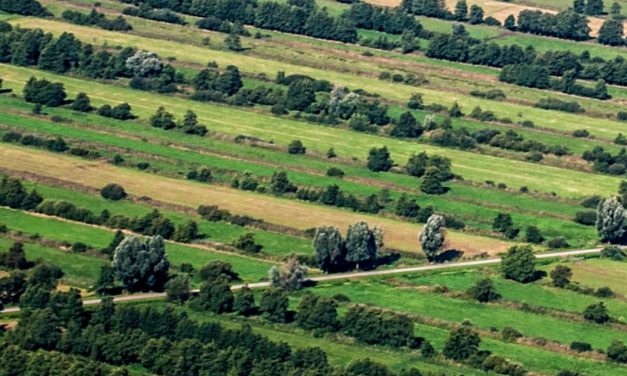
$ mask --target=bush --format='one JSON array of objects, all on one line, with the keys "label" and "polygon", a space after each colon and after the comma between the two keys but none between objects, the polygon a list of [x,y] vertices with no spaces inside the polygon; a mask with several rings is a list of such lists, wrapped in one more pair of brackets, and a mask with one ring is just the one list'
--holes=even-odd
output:
[{"label": "bush", "polygon": [[571,102],[564,101],[554,98],[542,98],[539,102],[534,105],[534,107],[551,110],[556,110],[565,112],[576,113],[581,113],[586,111],[578,103],[573,101]]},{"label": "bush", "polygon": [[114,183],[110,183],[101,189],[100,193],[103,198],[111,200],[116,201],[124,199],[127,195],[123,187],[119,185]]},{"label": "bush", "polygon": [[478,301],[483,303],[488,302],[494,301],[500,299],[501,295],[497,293],[495,289],[492,281],[488,278],[479,281],[472,287],[467,291],[468,294]]},{"label": "bush", "polygon": [[326,171],[327,176],[334,177],[342,177],[345,175],[343,171],[340,169],[336,167],[330,167],[329,169],[328,167],[327,173]]},{"label": "bush", "polygon": [[504,341],[509,342],[514,342],[519,338],[523,336],[522,333],[515,329],[511,327],[504,327],[501,332],[501,337]]},{"label": "bush", "polygon": [[617,246],[606,246],[601,252],[601,256],[607,258],[609,258],[616,261],[621,261],[625,259],[626,255],[624,250]]},{"label": "bush", "polygon": [[584,129],[581,129],[573,131],[572,135],[575,137],[582,138],[589,137],[590,134],[588,130]]},{"label": "bush", "polygon": [[547,246],[550,248],[556,249],[561,248],[565,248],[569,246],[569,245],[564,237],[557,237],[552,239],[547,242]]},{"label": "bush", "polygon": [[588,226],[593,226],[596,224],[597,214],[595,211],[579,211],[581,212],[577,212],[575,216],[574,221],[580,224]]},{"label": "bush", "polygon": [[255,242],[254,234],[250,233],[246,233],[236,240],[233,244],[234,247],[245,252],[250,253],[257,253],[261,251],[263,247]]},{"label": "bush", "polygon": [[54,107],[62,105],[66,99],[66,95],[63,84],[59,83],[52,83],[45,79],[38,80],[32,76],[26,84],[23,90],[24,99],[28,102]]},{"label": "bush", "polygon": [[293,140],[288,146],[288,153],[291,154],[304,154],[306,153],[306,149],[303,144],[300,140]]},{"label": "bush", "polygon": [[590,305],[584,310],[583,315],[584,319],[600,324],[608,322],[610,318],[608,311],[603,302],[598,302],[600,303]]},{"label": "bush", "polygon": [[584,342],[574,341],[570,344],[570,349],[574,350],[578,352],[587,352],[592,350],[592,346],[588,343]]},{"label": "bush", "polygon": [[614,292],[608,287],[606,286],[604,287],[599,288],[594,292],[594,296],[602,298],[609,298],[614,296]]}]

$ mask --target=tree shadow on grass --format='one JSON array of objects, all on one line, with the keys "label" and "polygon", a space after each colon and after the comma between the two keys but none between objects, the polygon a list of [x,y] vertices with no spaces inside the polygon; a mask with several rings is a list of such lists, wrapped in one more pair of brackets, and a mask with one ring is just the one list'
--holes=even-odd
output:
[{"label": "tree shadow on grass", "polygon": [[463,256],[464,252],[459,250],[453,249],[449,249],[436,256],[434,260],[435,263],[441,263],[454,261],[459,259]]}]

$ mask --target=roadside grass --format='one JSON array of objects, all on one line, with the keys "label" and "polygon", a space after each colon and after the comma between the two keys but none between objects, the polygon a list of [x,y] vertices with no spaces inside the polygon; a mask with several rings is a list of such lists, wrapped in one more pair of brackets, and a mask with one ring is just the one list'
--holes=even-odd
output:
[{"label": "roadside grass", "polygon": [[[487,277],[492,279],[497,292],[502,295],[502,300],[528,304],[535,306],[581,314],[586,307],[599,301],[603,301],[613,318],[627,320],[627,303],[622,299],[603,299],[578,293],[565,289],[556,288],[551,286],[549,277],[545,277],[542,281],[526,284],[519,283],[501,278],[496,267],[482,270],[476,269],[425,274],[403,275],[389,282],[393,284],[399,283],[404,284],[408,283],[414,286],[445,286],[450,290],[456,292],[465,292],[480,280]],[[599,260],[589,259],[581,262],[585,264]],[[552,264],[541,269],[552,269],[556,264]],[[571,262],[565,261],[559,264],[571,266]]]},{"label": "roadside grass", "polygon": [[[272,140],[276,143],[285,145],[293,140],[295,133],[312,150],[323,153],[332,145],[339,155],[366,156],[369,149],[375,146],[387,145],[396,161],[405,161],[413,152],[424,151],[433,154],[443,154],[452,159],[454,171],[468,179],[476,181],[503,181],[509,186],[526,186],[530,189],[556,193],[566,197],[577,198],[593,194],[609,194],[615,192],[620,180],[614,177],[585,173],[501,158],[394,139],[320,126],[313,126],[287,119],[266,116],[235,108],[191,101],[172,96],[165,96],[142,92],[140,96],[136,90],[90,82],[88,91],[95,105],[106,103],[119,103],[126,100],[133,105],[135,113],[141,117],[146,118],[153,114],[157,105],[163,105],[178,116],[188,109],[195,111],[199,116],[199,120],[211,129],[228,134],[235,135],[243,134]],[[80,91],[85,91],[85,81],[2,64],[3,77],[8,87],[20,91],[24,82],[32,75],[62,82],[71,97]]]}]

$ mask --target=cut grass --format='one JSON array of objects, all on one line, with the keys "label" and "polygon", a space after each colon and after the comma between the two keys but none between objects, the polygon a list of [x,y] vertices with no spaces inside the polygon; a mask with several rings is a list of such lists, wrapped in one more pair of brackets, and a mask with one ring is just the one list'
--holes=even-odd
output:
[{"label": "cut grass", "polygon": [[[365,220],[372,225],[380,225],[386,234],[386,244],[393,248],[417,252],[418,248],[416,237],[422,226],[403,222],[331,208],[222,187],[172,179],[115,167],[103,162],[85,161],[60,155],[2,144],[0,150],[3,166],[12,170],[27,171],[40,175],[62,179],[66,176],[72,176],[75,182],[97,189],[111,182],[121,184],[127,192],[139,196],[155,197],[165,202],[195,208],[202,204],[213,204],[237,214],[245,214],[274,223],[304,230],[308,228],[333,225],[343,229],[360,220]],[[451,232],[450,237],[452,246],[472,254],[488,251],[492,253],[504,250],[508,245],[500,240],[486,238],[460,233]]]},{"label": "cut grass", "polygon": [[[223,152],[226,143],[206,138],[202,139],[148,127],[140,131],[136,123],[115,122],[115,135],[75,128],[69,124],[50,123],[34,118],[23,118],[9,114],[0,114],[0,122],[31,131],[89,142],[106,143],[113,146],[127,148],[142,153],[156,154],[160,157],[176,159],[168,166],[164,166],[162,159],[159,169],[168,169],[173,174],[181,173],[181,161],[219,169],[231,169],[239,173],[250,171],[269,180],[272,174],[280,167],[294,168],[289,175],[290,180],[299,185],[324,187],[336,183],[343,191],[357,195],[375,194],[384,186],[394,189],[387,182],[401,184],[404,189],[416,190],[416,179],[400,174],[378,174],[354,167],[336,166],[350,175],[355,175],[362,178],[356,182],[333,178],[324,177],[328,162],[317,163],[312,159],[292,156],[286,153],[247,147],[236,143],[228,150],[235,155],[248,154],[251,162],[237,161],[228,156],[224,157],[201,155],[165,145],[172,141],[177,140],[191,147],[209,148],[218,153]],[[439,196],[420,195],[416,197],[421,206],[434,205],[437,210],[452,214],[464,220],[469,227],[490,232],[492,220],[501,209],[512,212],[516,224],[522,228],[533,225],[539,226],[546,237],[567,236],[571,246],[589,246],[595,244],[597,235],[594,229],[576,224],[569,220],[581,208],[520,195],[515,195],[493,190],[483,190],[455,183],[451,195]],[[297,254],[309,251],[309,244],[295,248],[292,239],[284,239],[290,244],[276,244],[276,249],[268,249],[273,253],[286,253],[281,250],[291,248]],[[150,143],[118,137],[120,129],[135,133],[145,141],[150,136]],[[54,113],[84,122],[86,117],[66,110],[50,109]],[[21,104],[25,112],[29,107],[18,101],[0,98],[0,102],[10,102],[13,110]],[[272,161],[276,166],[265,166],[253,163],[261,157]],[[318,176],[300,172],[304,166],[317,169]],[[226,239],[218,236],[215,240],[230,243],[237,237],[231,236]],[[378,187],[369,185],[374,179],[387,181]],[[213,237],[215,233],[204,223],[208,234]],[[393,191],[390,198],[394,201],[399,195]],[[98,123],[102,117],[96,117],[93,122]],[[554,210],[553,217],[545,215]],[[517,213],[521,208],[525,208],[525,212]],[[242,232],[235,229],[228,232]],[[225,183],[231,179],[227,175]]]},{"label": "cut grass", "polygon": [[573,271],[573,280],[580,283],[585,286],[596,288],[607,286],[620,294],[627,295],[627,286],[624,281],[627,281],[627,263],[614,261],[606,259],[590,259],[581,261],[574,262],[569,265]]},{"label": "cut grass", "polygon": [[414,289],[392,286],[380,280],[373,279],[368,281],[349,281],[320,284],[315,287],[314,291],[325,296],[332,296],[336,294],[346,294],[354,303],[372,304],[388,309],[460,324],[463,320],[469,320],[476,326],[487,330],[494,328],[501,330],[505,327],[512,327],[520,331],[527,337],[542,337],[568,345],[573,341],[583,341],[591,343],[594,348],[605,350],[614,339],[627,340],[627,334],[618,330],[613,330],[605,326],[578,322],[570,322],[548,316],[457,299],[440,296]]},{"label": "cut grass", "polygon": [[[48,247],[33,243],[24,242],[24,250],[29,261],[39,261],[60,267],[63,271],[64,275],[61,280],[61,284],[82,288],[87,288],[94,284],[99,274],[100,267],[107,262],[105,260]],[[0,249],[2,253],[9,248],[15,241],[5,238],[0,238]]]},{"label": "cut grass", "polygon": [[[419,88],[382,81],[376,79],[381,69],[373,68],[370,63],[357,70],[369,76],[356,76],[350,73],[368,60],[357,62],[352,60],[349,64],[324,52],[319,52],[324,58],[323,66],[313,68],[300,65],[297,61],[289,62],[276,60],[277,56],[283,56],[286,50],[284,46],[272,52],[264,53],[262,57],[253,56],[253,52],[237,53],[220,50],[211,50],[208,57],[208,49],[202,46],[188,44],[182,41],[170,42],[167,36],[161,35],[165,40],[113,32],[63,23],[57,21],[25,18],[16,23],[29,27],[38,27],[56,34],[66,31],[75,33],[79,39],[99,45],[117,45],[137,47],[153,51],[164,57],[174,56],[177,61],[205,65],[208,60],[213,60],[222,65],[227,65],[236,60],[241,71],[254,74],[264,73],[267,77],[274,77],[280,69],[288,74],[299,73],[329,80],[335,84],[344,85],[352,89],[361,88],[373,93],[377,93],[388,99],[405,103],[413,92],[421,92],[429,104],[433,102],[449,105],[456,101],[468,112],[476,106],[492,110],[498,117],[512,117],[512,114],[521,114],[513,121],[531,120],[539,126],[569,131],[588,127],[590,119],[585,115],[577,115],[555,111],[549,111],[507,102],[496,102],[469,96],[463,92],[450,90],[451,85],[456,88],[460,82],[452,82],[450,77],[441,86],[449,86],[448,90],[442,91],[427,87]],[[601,118],[595,118],[595,122],[598,126],[590,130],[592,134],[612,139],[622,130],[619,122]],[[560,94],[547,91],[533,91],[534,102],[545,96],[555,96]],[[594,101],[589,105],[595,108],[605,106],[601,101]],[[329,59],[337,61],[337,68],[330,64]],[[180,48],[181,43],[185,43],[185,48]],[[518,91],[530,89],[517,88]],[[297,60],[302,61],[302,55]]]},{"label": "cut grass", "polygon": [[235,108],[190,101],[176,97],[159,95],[127,89],[91,82],[86,90],[85,81],[7,65],[1,65],[3,77],[8,86],[19,91],[26,80],[33,75],[63,82],[70,96],[75,95],[78,91],[87,91],[95,104],[129,102],[137,115],[146,118],[153,114],[156,106],[163,105],[170,111],[180,116],[185,110],[190,109],[197,113],[200,121],[214,130],[233,135],[244,134],[273,140],[278,143],[287,145],[297,135],[309,149],[324,153],[332,145],[339,155],[366,156],[369,149],[376,146],[387,145],[391,151],[393,159],[402,163],[413,153],[423,151],[433,154],[442,154],[452,159],[454,171],[468,179],[476,181],[492,180],[505,182],[509,186],[526,186],[530,189],[545,192],[553,192],[566,197],[579,198],[583,196],[595,194],[607,195],[616,192],[620,179],[614,177],[585,173],[472,153],[410,142],[326,127],[309,125],[291,120],[266,116]]}]

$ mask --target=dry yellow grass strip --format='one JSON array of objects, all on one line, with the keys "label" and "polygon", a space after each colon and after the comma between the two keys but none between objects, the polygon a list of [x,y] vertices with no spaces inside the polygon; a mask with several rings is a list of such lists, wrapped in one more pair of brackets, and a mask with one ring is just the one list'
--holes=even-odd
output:
[{"label": "dry yellow grass strip", "polygon": [[[557,14],[556,10],[542,8],[492,0],[467,0],[468,7],[475,4],[481,6],[484,10],[486,17],[491,16],[502,22],[510,15],[518,16],[519,13],[524,10],[539,10],[545,13]],[[591,34],[593,37],[597,36],[600,28],[605,20],[603,18],[595,17],[588,17],[591,30]],[[382,6],[396,7],[401,4],[401,0],[365,0],[365,2],[375,5]],[[457,0],[445,0],[446,6],[450,11],[454,11]],[[624,23],[625,28],[627,29],[627,19]]]},{"label": "dry yellow grass strip", "polygon": [[[151,174],[115,167],[104,162],[87,161],[57,154],[3,144],[0,147],[0,166],[17,171],[26,171],[35,174],[78,183],[95,188],[99,188],[109,183],[117,183],[123,186],[127,192],[139,196],[147,196],[165,202],[195,208],[202,204],[217,205],[236,214],[245,214],[273,223],[300,229],[331,225],[344,229],[349,225],[360,220],[366,220],[369,224],[381,226],[385,233],[386,246],[406,251],[419,251],[417,239],[421,226],[404,222],[291,200],[238,190],[216,185],[201,184],[183,180],[162,177]],[[450,232],[450,246],[464,251],[467,257],[484,252],[495,254],[507,249],[508,243],[495,239],[454,232]]]}]

